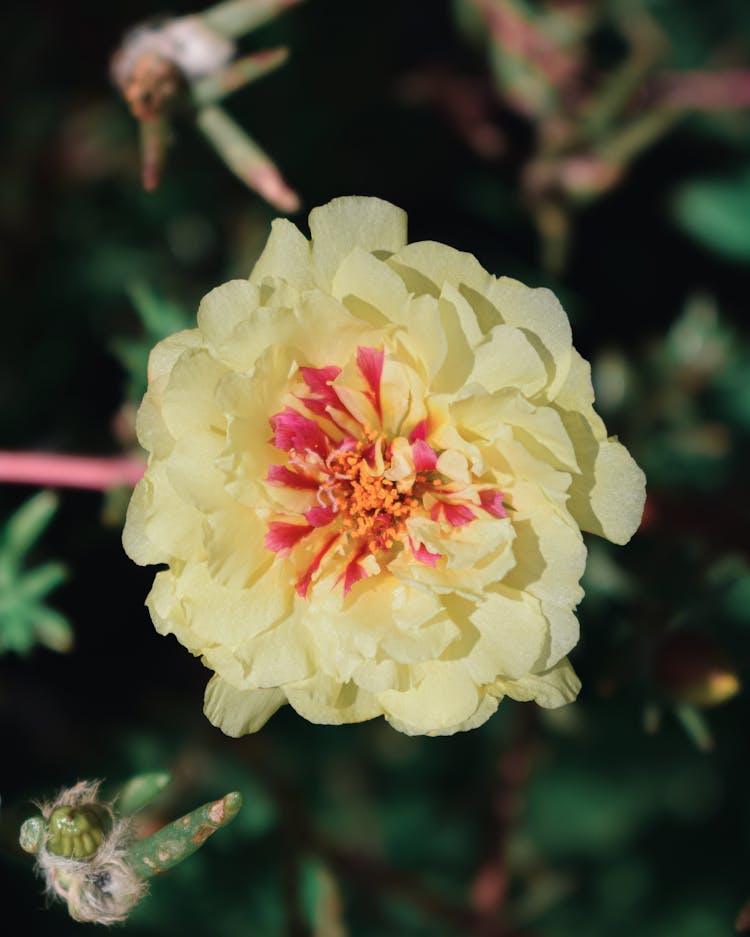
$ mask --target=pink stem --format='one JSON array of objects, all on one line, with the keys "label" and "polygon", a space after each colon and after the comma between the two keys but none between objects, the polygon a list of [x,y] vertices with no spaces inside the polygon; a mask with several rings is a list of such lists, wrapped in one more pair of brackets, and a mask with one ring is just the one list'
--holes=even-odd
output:
[{"label": "pink stem", "polygon": [[0,483],[4,482],[55,487],[66,487],[104,491],[117,486],[134,486],[145,472],[145,463],[136,457],[88,457],[29,452],[10,452],[0,451]]},{"label": "pink stem", "polygon": [[715,71],[700,71],[666,72],[656,78],[654,82],[654,92],[657,103],[663,106],[670,107],[700,109],[721,109],[742,108],[750,106],[750,69],[737,68]]}]

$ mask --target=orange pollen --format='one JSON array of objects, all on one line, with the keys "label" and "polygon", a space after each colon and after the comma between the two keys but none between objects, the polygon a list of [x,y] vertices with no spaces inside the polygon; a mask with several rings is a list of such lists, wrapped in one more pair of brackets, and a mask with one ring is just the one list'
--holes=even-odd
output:
[{"label": "orange pollen", "polygon": [[[332,502],[341,516],[342,528],[356,538],[369,537],[368,551],[375,553],[382,549],[390,549],[395,541],[405,539],[405,522],[419,502],[408,492],[400,492],[395,482],[383,475],[374,475],[362,452],[372,445],[379,446],[376,432],[366,433],[365,443],[360,442],[352,451],[334,453],[327,463],[332,475],[329,489]],[[389,468],[389,459],[384,459],[384,469]]]}]

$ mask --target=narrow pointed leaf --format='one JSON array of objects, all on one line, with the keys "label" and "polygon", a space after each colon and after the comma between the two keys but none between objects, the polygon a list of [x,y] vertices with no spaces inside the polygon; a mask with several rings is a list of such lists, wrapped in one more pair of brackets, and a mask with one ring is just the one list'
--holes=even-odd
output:
[{"label": "narrow pointed leaf", "polygon": [[170,824],[151,836],[135,844],[130,850],[130,862],[136,873],[144,879],[167,871],[194,853],[217,830],[231,822],[236,816],[242,804],[241,794],[233,791],[220,799],[206,804]]}]

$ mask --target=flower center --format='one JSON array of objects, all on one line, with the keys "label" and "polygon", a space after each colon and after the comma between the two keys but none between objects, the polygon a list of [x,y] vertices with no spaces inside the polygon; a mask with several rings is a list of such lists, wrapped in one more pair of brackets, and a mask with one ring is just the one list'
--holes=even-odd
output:
[{"label": "flower center", "polygon": [[[372,429],[361,415],[365,407],[352,400],[352,387],[340,398],[332,384],[342,371],[334,366],[319,369],[303,368],[299,371],[309,394],[295,396],[312,417],[289,405],[271,418],[274,445],[288,454],[287,462],[270,467],[266,482],[278,491],[278,499],[284,507],[280,519],[270,520],[264,545],[279,555],[286,558],[304,540],[310,549],[302,552],[305,564],[295,586],[304,598],[321,564],[342,568],[338,579],[346,594],[357,580],[377,573],[394,557],[395,551],[410,549],[415,561],[432,566],[442,557],[411,537],[407,522],[418,515],[447,531],[463,527],[482,514],[497,518],[506,517],[502,494],[492,486],[469,480],[468,470],[460,472],[462,456],[458,453],[441,453],[429,445],[427,420],[420,421],[407,436],[390,437],[381,429]],[[382,420],[381,381],[384,352],[360,347],[356,356],[362,385],[358,392],[378,420]]]},{"label": "flower center", "polygon": [[351,539],[369,538],[368,550],[373,553],[391,549],[395,540],[403,540],[405,536],[404,523],[420,502],[412,494],[413,485],[409,483],[400,490],[396,482],[383,473],[376,474],[371,461],[375,452],[379,449],[384,470],[391,469],[391,460],[384,437],[371,430],[364,440],[358,441],[353,449],[333,452],[326,462],[331,474],[322,482],[319,492],[322,499],[328,499],[331,507],[341,516],[341,528]]}]

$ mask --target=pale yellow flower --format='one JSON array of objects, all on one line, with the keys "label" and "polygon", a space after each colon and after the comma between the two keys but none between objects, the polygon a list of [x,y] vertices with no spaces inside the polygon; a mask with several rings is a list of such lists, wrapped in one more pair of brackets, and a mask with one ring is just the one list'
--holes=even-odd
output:
[{"label": "pale yellow flower", "polygon": [[248,281],[231,281],[207,294],[198,312],[198,328],[176,334],[153,349],[147,393],[137,418],[140,440],[152,456],[133,497],[124,534],[125,549],[138,564],[168,563],[157,575],[147,603],[158,632],[172,633],[214,672],[204,702],[209,719],[231,736],[255,731],[284,703],[318,724],[356,722],[382,715],[397,729],[412,734],[447,734],[483,724],[505,696],[554,708],[575,698],[580,684],[565,656],[578,640],[577,606],[586,555],[581,529],[624,544],[639,525],[644,499],[644,475],[595,414],[589,366],[572,347],[568,319],[552,292],[488,274],[472,256],[431,241],[406,245],[406,214],[378,198],[337,198],[310,214],[311,242],[286,220],[275,221],[267,245]]}]

